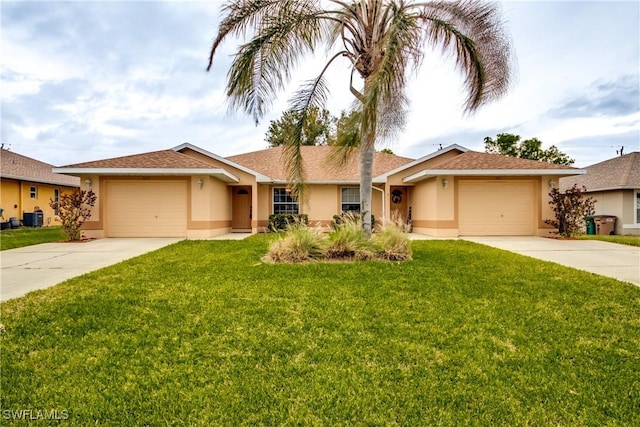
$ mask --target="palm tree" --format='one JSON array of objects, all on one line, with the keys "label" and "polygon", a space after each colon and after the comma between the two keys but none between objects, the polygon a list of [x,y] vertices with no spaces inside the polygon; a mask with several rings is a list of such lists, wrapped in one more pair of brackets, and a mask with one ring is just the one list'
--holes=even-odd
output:
[{"label": "palm tree", "polygon": [[[463,107],[467,114],[504,94],[508,88],[510,80],[511,48],[500,18],[500,9],[494,4],[471,0],[416,2],[401,0],[354,0],[350,1],[326,0],[243,0],[226,2],[222,10],[224,16],[211,49],[208,70],[220,45],[226,38],[248,36],[249,40],[240,46],[228,73],[227,92],[231,109],[241,109],[252,115],[256,123],[265,114],[269,104],[290,79],[292,71],[305,56],[324,45],[332,54],[316,78],[306,82],[291,99],[291,108],[300,112],[299,136],[305,116],[311,108],[323,108],[329,92],[325,76],[329,67],[337,60],[347,60],[351,66],[350,91],[354,96],[352,132],[343,132],[343,143],[359,151],[361,213],[366,234],[371,232],[372,169],[376,142],[391,137],[403,128],[408,104],[406,92],[408,72],[417,70],[424,56],[424,46],[429,44],[454,57],[457,67],[464,77],[464,86],[468,94]],[[286,145],[286,163],[290,181],[297,194],[303,195],[304,175],[299,137]]]}]

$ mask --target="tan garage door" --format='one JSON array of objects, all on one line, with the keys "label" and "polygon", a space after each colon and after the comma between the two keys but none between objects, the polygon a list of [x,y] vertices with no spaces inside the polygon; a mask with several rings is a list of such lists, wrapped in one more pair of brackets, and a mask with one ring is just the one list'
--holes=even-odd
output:
[{"label": "tan garage door", "polygon": [[107,181],[106,219],[106,233],[108,237],[186,237],[187,211],[187,186],[185,181]]},{"label": "tan garage door", "polygon": [[458,201],[459,235],[535,235],[535,186],[534,181],[459,181]]}]

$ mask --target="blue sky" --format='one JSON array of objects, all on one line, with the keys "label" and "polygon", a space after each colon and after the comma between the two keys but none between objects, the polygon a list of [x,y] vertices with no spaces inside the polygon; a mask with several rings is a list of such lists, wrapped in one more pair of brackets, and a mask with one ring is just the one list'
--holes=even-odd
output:
[{"label": "blue sky", "polygon": [[[210,44],[216,33],[221,2],[95,1],[1,1],[1,141],[12,150],[58,166],[79,162],[159,150],[190,142],[224,157],[267,147],[263,137],[269,124],[287,108],[287,98],[300,82],[317,74],[322,58],[309,58],[294,74],[288,89],[274,102],[270,113],[256,127],[251,117],[228,111],[224,90],[226,72],[236,45],[232,40],[223,46],[210,73],[205,72]],[[613,157],[622,145],[627,152],[640,150],[640,3],[636,1],[509,1],[501,4],[517,58],[517,75],[510,93],[469,118],[460,112],[464,97],[461,88],[461,79],[448,59],[430,52],[419,72],[410,79],[411,112],[405,130],[387,146],[400,155],[417,158],[436,150],[439,145],[457,144],[482,152],[484,137],[506,132],[542,139],[545,147],[554,144],[574,158],[580,168]],[[344,66],[335,68],[328,108],[336,115],[350,105]]]}]

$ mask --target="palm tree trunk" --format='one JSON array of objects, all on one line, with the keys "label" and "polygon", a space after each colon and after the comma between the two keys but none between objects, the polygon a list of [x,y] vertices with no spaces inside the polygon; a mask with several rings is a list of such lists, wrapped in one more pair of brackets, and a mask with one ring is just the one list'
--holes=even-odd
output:
[{"label": "palm tree trunk", "polygon": [[371,220],[372,206],[372,185],[373,163],[375,152],[375,136],[374,132],[370,131],[364,136],[360,150],[360,198],[362,221],[363,229],[366,236],[370,238],[372,231],[372,224]]}]

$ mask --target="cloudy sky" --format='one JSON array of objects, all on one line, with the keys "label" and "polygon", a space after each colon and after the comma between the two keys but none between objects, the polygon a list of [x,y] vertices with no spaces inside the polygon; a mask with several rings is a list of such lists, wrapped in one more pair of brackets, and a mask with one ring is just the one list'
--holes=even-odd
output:
[{"label": "cloudy sky", "polygon": [[[221,2],[151,1],[1,1],[1,142],[11,150],[58,166],[79,162],[166,149],[187,141],[224,157],[267,147],[263,138],[270,121],[278,118],[287,106],[287,92],[274,101],[271,112],[257,127],[249,116],[228,111],[224,90],[226,72],[236,44],[232,41],[223,46],[211,72],[205,72],[210,45],[220,19]],[[508,1],[501,4],[517,57],[517,77],[509,94],[470,117],[462,114],[461,77],[455,72],[449,59],[430,53],[418,74],[412,77],[410,88],[412,110],[405,130],[389,147],[397,154],[415,158],[434,152],[439,145],[459,144],[482,152],[484,137],[504,132],[542,139],[545,148],[553,143],[576,160],[576,166],[583,167],[615,156],[621,146],[627,152],[640,150],[640,3],[636,1]],[[343,67],[336,67],[329,108],[336,115],[350,104]],[[293,76],[289,92],[319,71],[320,58],[309,58]]]}]

